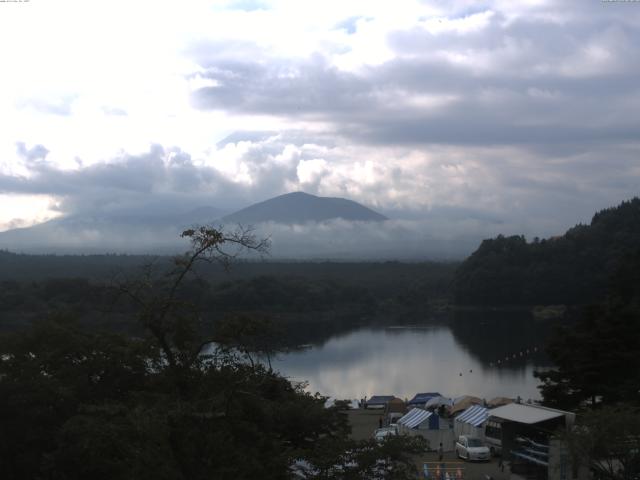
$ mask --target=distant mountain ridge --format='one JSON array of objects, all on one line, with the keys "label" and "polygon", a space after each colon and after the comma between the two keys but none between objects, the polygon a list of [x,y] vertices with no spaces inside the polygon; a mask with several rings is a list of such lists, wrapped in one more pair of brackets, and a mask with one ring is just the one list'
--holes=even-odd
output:
[{"label": "distant mountain ridge", "polygon": [[319,222],[339,218],[349,221],[372,221],[377,222],[387,220],[385,216],[354,201],[342,198],[326,197],[320,197],[302,192],[294,192],[275,197],[265,201],[257,203],[222,218],[225,223],[254,224],[268,222],[292,224],[311,222]]},{"label": "distant mountain ridge", "polygon": [[0,248],[23,253],[54,253],[61,254],[78,253],[85,254],[114,253],[143,254],[153,253],[170,254],[182,251],[187,245],[179,235],[184,229],[200,224],[232,224],[255,225],[268,222],[283,224],[301,224],[341,218],[348,221],[373,222],[385,221],[386,217],[356,202],[341,198],[319,197],[301,192],[294,192],[269,199],[249,206],[226,216],[229,210],[224,211],[210,206],[203,206],[187,211],[172,210],[161,212],[157,210],[147,213],[143,210],[110,212],[106,211],[91,212],[60,217],[37,225],[0,232]]}]

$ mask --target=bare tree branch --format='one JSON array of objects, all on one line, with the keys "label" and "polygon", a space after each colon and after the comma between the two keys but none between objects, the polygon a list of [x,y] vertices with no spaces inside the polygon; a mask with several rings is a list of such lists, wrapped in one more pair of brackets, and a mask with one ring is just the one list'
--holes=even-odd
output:
[{"label": "bare tree branch", "polygon": [[218,227],[203,225],[182,231],[181,237],[189,240],[191,249],[184,254],[173,258],[173,267],[163,275],[158,275],[158,262],[154,261],[144,266],[142,275],[134,280],[125,281],[117,285],[117,290],[132,301],[138,308],[138,315],[140,323],[157,341],[168,363],[172,368],[189,367],[196,361],[206,345],[201,342],[190,346],[189,352],[184,350],[188,347],[184,339],[179,338],[178,332],[185,334],[190,329],[195,330],[195,326],[187,327],[188,322],[198,323],[200,319],[194,305],[180,299],[179,292],[188,275],[196,275],[195,268],[198,261],[216,262],[228,269],[232,261],[245,252],[254,252],[264,255],[269,252],[270,242],[268,238],[260,239],[256,236],[252,227],[239,226],[234,230],[226,232],[222,226]]}]

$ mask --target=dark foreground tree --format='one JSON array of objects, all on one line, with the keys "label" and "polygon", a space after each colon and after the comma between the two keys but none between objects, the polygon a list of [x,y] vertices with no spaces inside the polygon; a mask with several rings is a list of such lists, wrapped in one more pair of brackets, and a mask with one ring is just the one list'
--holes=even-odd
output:
[{"label": "dark foreground tree", "polygon": [[640,251],[624,258],[610,282],[609,294],[606,303],[591,306],[579,312],[575,312],[576,320],[558,330],[546,349],[557,368],[534,374],[543,382],[540,388],[546,405],[564,408],[574,408],[584,404],[614,404],[619,402],[640,403]]},{"label": "dark foreground tree", "polygon": [[587,403],[593,405],[601,403],[612,404],[622,401],[640,404],[640,316],[638,312],[593,306],[589,308],[574,325],[560,329],[548,347],[548,351],[557,368],[548,371],[536,372],[536,376],[543,382],[540,388],[546,405],[564,408],[574,408]]},{"label": "dark foreground tree", "polygon": [[55,318],[35,324],[30,330],[5,336],[0,343],[0,468],[3,479],[242,479],[247,478],[282,479],[301,475],[296,465],[310,466],[305,478],[412,478],[415,472],[409,454],[425,447],[422,443],[398,439],[381,446],[371,442],[349,442],[346,416],[335,408],[324,408],[324,397],[307,393],[301,385],[295,385],[265,366],[251,354],[271,352],[271,341],[258,341],[265,323],[253,323],[249,329],[238,329],[238,318],[216,333],[223,345],[212,345],[205,321],[191,304],[185,279],[194,273],[199,261],[219,261],[226,265],[233,255],[225,247],[263,250],[267,246],[243,230],[229,236],[216,229],[205,227],[184,232],[193,244],[190,252],[177,259],[172,270],[157,275],[151,268],[142,278],[120,283],[117,288],[138,306],[138,319],[145,334],[137,338],[87,330],[69,318]]},{"label": "dark foreground tree", "polygon": [[581,465],[588,466],[593,475],[594,480],[637,480],[640,476],[640,412],[637,407],[626,404],[622,404],[612,407],[605,407],[588,413],[582,416],[580,425],[564,437],[575,466]]}]

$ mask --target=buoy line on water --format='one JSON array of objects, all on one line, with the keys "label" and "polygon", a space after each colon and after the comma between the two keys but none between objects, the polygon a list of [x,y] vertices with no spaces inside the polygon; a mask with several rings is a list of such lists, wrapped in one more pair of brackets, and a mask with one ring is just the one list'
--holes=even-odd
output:
[{"label": "buoy line on water", "polygon": [[538,352],[539,350],[538,346],[533,346],[533,347],[525,349],[513,354],[509,354],[503,359],[501,358],[494,362],[490,362],[489,365],[491,367],[496,366],[500,366],[507,363],[511,360],[519,359]]}]

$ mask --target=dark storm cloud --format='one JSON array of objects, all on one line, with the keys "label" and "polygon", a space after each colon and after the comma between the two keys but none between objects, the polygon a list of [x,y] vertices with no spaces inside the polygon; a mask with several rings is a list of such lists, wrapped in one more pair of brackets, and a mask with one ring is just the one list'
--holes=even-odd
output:
[{"label": "dark storm cloud", "polygon": [[206,77],[216,81],[218,86],[200,88],[195,94],[194,100],[196,105],[201,108],[221,109],[251,113],[291,115],[324,115],[328,113],[346,112],[361,112],[370,99],[371,87],[368,82],[353,75],[341,72],[327,65],[324,58],[316,56],[304,64],[288,63],[277,65],[223,61],[207,71]]},{"label": "dark storm cloud", "polygon": [[63,213],[72,214],[81,212],[128,211],[146,212],[151,215],[168,211],[175,211],[200,205],[238,201],[240,191],[214,168],[194,165],[189,155],[177,149],[165,149],[157,145],[152,147],[148,153],[140,155],[125,155],[106,163],[100,163],[73,170],[65,170],[41,161],[46,155],[47,149],[40,145],[28,149],[20,142],[17,146],[18,153],[28,162],[29,176],[0,174],[0,193],[41,194],[51,195],[60,199],[59,208]]},{"label": "dark storm cloud", "polygon": [[[105,164],[86,166],[74,171],[61,170],[42,163],[32,164],[30,177],[0,177],[0,191],[54,195],[59,201],[59,208],[65,217],[30,230],[0,236],[0,247],[33,252],[175,252],[185,247],[179,238],[180,229],[195,223],[210,222],[224,215],[219,210],[193,211],[198,206],[218,207],[228,212],[285,192],[297,184],[296,169],[306,160],[324,156],[329,164],[343,165],[350,151],[325,149],[322,136],[313,138],[300,132],[291,132],[260,140],[245,151],[242,158],[254,184],[232,183],[212,167],[195,164],[187,152],[155,146],[144,155],[124,155]],[[367,203],[363,198],[384,200],[390,189],[412,193],[410,205],[377,209],[394,220],[381,224],[351,223],[340,220],[291,226],[275,224],[258,225],[259,234],[272,237],[273,256],[280,258],[440,258],[459,258],[471,252],[483,238],[503,234],[525,234],[529,237],[557,234],[578,221],[588,221],[595,210],[611,204],[611,193],[605,190],[625,178],[625,161],[612,162],[612,171],[605,176],[604,186],[591,188],[580,179],[568,183],[565,175],[580,162],[596,172],[599,152],[587,157],[557,159],[560,164],[556,172],[540,166],[544,174],[539,174],[524,160],[494,153],[489,149],[478,154],[488,156],[482,163],[494,165],[493,183],[465,183],[448,186],[441,167],[455,167],[450,159],[436,162],[423,170],[395,167],[379,181],[360,187],[360,198],[348,194],[353,185],[339,179],[337,187],[344,186],[344,192],[331,195],[350,197]],[[435,189],[439,192],[433,205],[428,208],[421,204],[412,184],[416,182],[421,191]],[[482,205],[482,199],[499,191],[501,208],[495,210]],[[318,179],[303,186],[310,193],[318,193],[329,185]],[[19,150],[41,156],[46,149],[41,146],[29,148],[21,144]],[[462,205],[448,204],[437,198],[451,200],[454,195],[462,195]],[[621,148],[616,153],[621,159],[632,152]],[[224,148],[235,148],[228,142]]]},{"label": "dark storm cloud", "polygon": [[640,52],[640,32],[637,11],[615,23],[610,12],[603,12],[602,16],[573,16],[561,11],[556,15],[568,17],[564,22],[533,15],[510,20],[498,12],[489,16],[485,27],[462,35],[456,31],[433,34],[424,26],[389,34],[389,42],[397,57],[379,66],[367,68],[357,74],[339,70],[318,54],[304,61],[282,60],[263,61],[254,55],[255,60],[237,61],[200,57],[208,78],[216,81],[216,86],[203,88],[194,93],[194,103],[201,109],[217,109],[239,113],[278,115],[294,120],[316,120],[332,124],[336,133],[367,143],[400,144],[522,145],[534,148],[571,145],[579,149],[591,148],[594,144],[634,141],[640,136],[639,89],[640,64],[635,60]]},{"label": "dark storm cloud", "polygon": [[[312,138],[302,132],[289,132],[283,135],[270,132],[238,132],[224,139],[208,161],[194,162],[189,153],[175,147],[169,149],[155,144],[146,153],[134,155],[124,153],[116,158],[86,166],[79,160],[77,169],[64,169],[46,160],[49,150],[42,145],[28,146],[23,142],[16,143],[16,151],[30,174],[26,175],[0,173],[0,194],[50,195],[57,199],[57,208],[64,214],[98,214],[124,212],[154,215],[170,212],[178,212],[202,206],[212,206],[227,212],[289,191],[290,185],[298,182],[296,169],[301,160],[317,154],[312,146],[301,147]],[[224,155],[224,148],[234,149],[237,142],[249,144],[247,148],[229,154],[242,164],[250,178],[250,183],[234,181],[218,169],[218,158]]]}]

